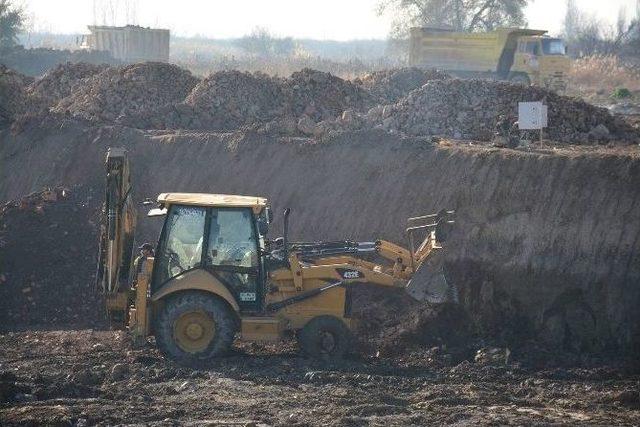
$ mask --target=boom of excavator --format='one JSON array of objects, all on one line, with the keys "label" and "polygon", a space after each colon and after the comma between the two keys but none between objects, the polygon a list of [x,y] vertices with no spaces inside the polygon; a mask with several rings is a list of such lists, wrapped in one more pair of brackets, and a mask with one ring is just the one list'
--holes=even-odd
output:
[{"label": "boom of excavator", "polygon": [[[164,217],[164,225],[155,249],[155,256],[138,258],[136,272],[132,267],[136,209],[132,200],[130,173],[126,150],[110,149],[106,158],[107,180],[97,278],[97,286],[106,296],[108,315],[115,327],[128,328],[137,342],[145,342],[148,336],[155,335],[157,344],[165,354],[185,364],[200,363],[222,354],[228,349],[238,332],[243,340],[276,341],[288,335],[296,335],[303,351],[314,357],[340,357],[347,351],[356,322],[352,317],[350,292],[353,284],[364,283],[406,289],[416,297],[437,302],[455,298],[442,274],[440,246],[435,234],[439,227],[453,222],[453,210],[408,219],[409,249],[384,240],[368,242],[337,241],[329,242],[290,242],[288,234],[289,210],[284,213],[284,237],[273,240],[266,239],[271,213],[267,199],[258,197],[187,193],[163,193],[158,198],[158,207],[150,211],[149,215]],[[423,265],[427,273],[420,273],[420,284],[412,280]],[[415,246],[419,233],[424,235]]]}]

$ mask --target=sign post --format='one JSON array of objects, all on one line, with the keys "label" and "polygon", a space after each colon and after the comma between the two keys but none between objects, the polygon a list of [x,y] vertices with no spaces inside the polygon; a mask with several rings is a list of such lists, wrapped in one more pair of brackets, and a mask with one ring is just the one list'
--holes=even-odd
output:
[{"label": "sign post", "polygon": [[540,134],[540,143],[542,143],[542,130],[548,126],[548,107],[541,102],[518,102],[518,120],[519,130],[539,130]]}]

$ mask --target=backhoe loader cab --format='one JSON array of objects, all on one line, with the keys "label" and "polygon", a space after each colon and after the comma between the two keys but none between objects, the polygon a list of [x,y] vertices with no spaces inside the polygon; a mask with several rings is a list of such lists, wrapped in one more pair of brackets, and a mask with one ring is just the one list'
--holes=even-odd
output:
[{"label": "backhoe loader cab", "polygon": [[260,255],[265,249],[264,238],[260,231],[264,231],[265,214],[267,203],[266,199],[257,197],[199,194],[168,193],[160,195],[158,199],[166,213],[166,218],[156,251],[151,287],[151,293],[155,294],[163,288],[184,287],[191,273],[198,270],[203,270],[211,275],[211,280],[218,280],[233,297],[227,301],[230,305],[237,305],[241,312],[258,312],[262,309],[264,273]]},{"label": "backhoe loader cab", "polygon": [[[143,343],[152,334],[163,353],[183,364],[199,364],[227,352],[237,334],[242,340],[273,341],[295,335],[303,352],[314,357],[331,358],[342,357],[352,342],[351,333],[356,323],[351,314],[350,288],[356,283],[370,283],[383,286],[408,288],[414,275],[421,266],[419,291],[410,294],[423,298],[446,299],[448,287],[441,270],[440,246],[436,238],[436,226],[452,222],[453,211],[411,218],[407,229],[410,245],[409,250],[384,240],[365,242],[341,241],[319,242],[290,242],[288,234],[288,210],[284,211],[284,237],[268,241],[267,234],[271,215],[267,200],[261,197],[214,194],[180,193],[163,193],[156,198],[159,206],[149,212],[149,216],[164,216],[164,224],[156,246],[155,257],[147,257],[131,282],[131,287],[111,279],[129,270],[135,221],[125,220],[134,214],[126,150],[110,150],[107,156],[107,190],[97,275],[99,287],[107,296],[107,310],[114,323],[129,329],[136,342]],[[361,258],[362,253],[374,253],[385,262],[378,264]],[[438,295],[430,293],[431,285]]]}]

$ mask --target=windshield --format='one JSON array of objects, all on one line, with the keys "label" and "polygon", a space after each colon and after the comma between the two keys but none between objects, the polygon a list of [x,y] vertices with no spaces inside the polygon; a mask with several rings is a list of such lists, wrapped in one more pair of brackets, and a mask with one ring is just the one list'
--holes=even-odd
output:
[{"label": "windshield", "polygon": [[566,47],[564,43],[561,39],[543,39],[542,41],[543,51],[545,55],[566,55]]}]

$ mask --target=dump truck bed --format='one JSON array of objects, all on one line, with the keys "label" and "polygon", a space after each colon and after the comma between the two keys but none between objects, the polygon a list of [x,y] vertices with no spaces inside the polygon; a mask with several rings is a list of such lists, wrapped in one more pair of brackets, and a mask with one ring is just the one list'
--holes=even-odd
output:
[{"label": "dump truck bed", "polygon": [[410,65],[426,68],[434,68],[452,71],[477,72],[497,72],[505,48],[515,50],[517,43],[517,38],[521,36],[542,35],[547,32],[542,30],[512,29],[507,28],[485,33],[464,33],[428,28],[411,28]]}]

